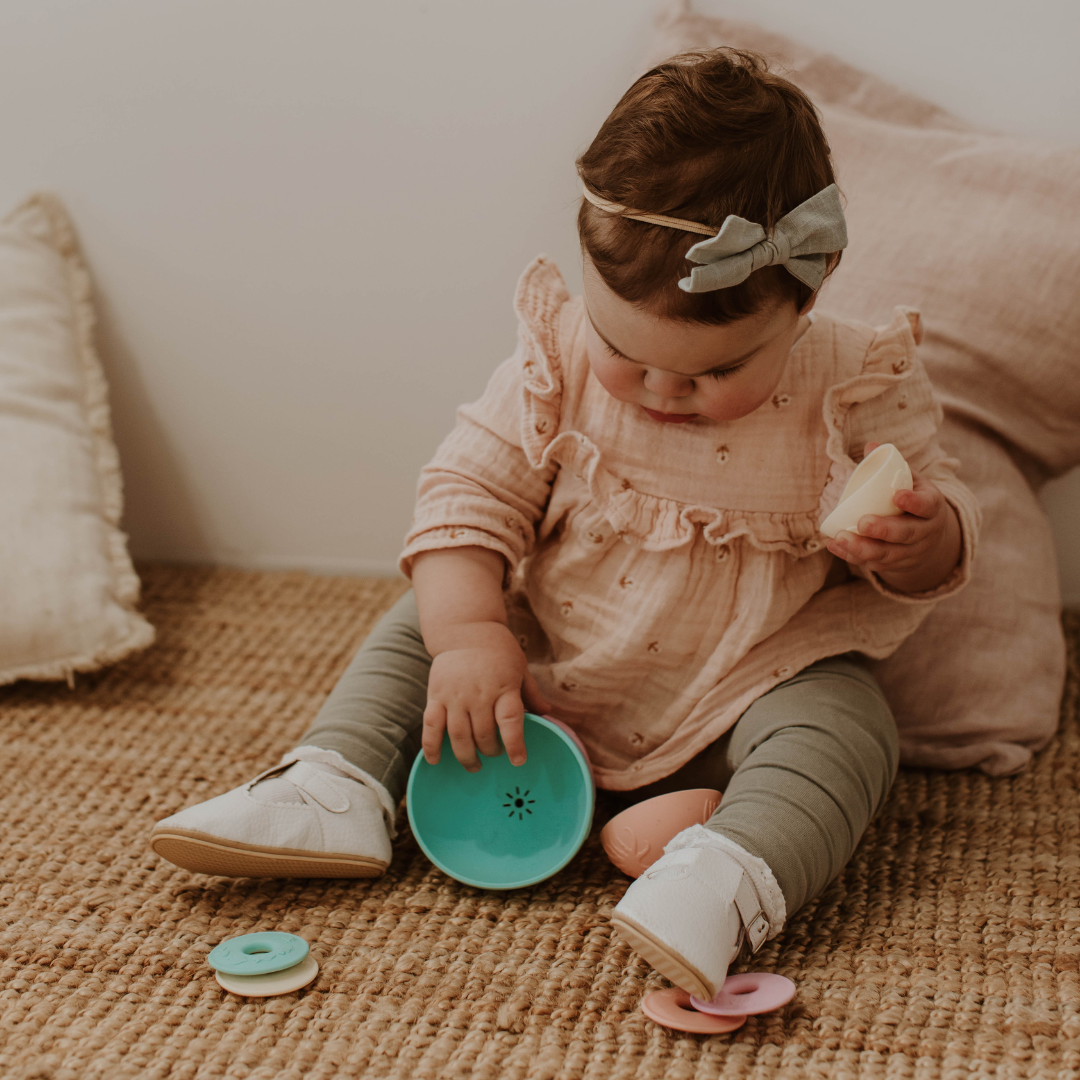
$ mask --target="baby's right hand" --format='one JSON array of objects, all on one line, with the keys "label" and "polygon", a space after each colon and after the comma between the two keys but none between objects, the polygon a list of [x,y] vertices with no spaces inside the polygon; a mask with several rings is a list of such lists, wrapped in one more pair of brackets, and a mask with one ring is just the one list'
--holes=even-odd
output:
[{"label": "baby's right hand", "polygon": [[444,732],[448,732],[455,757],[470,773],[481,769],[476,750],[492,758],[501,754],[500,737],[513,765],[525,763],[524,717],[525,705],[537,713],[550,710],[527,666],[525,656],[517,640],[505,625],[489,622],[455,627],[457,642],[434,657],[430,672],[427,704],[423,718],[422,746],[425,759],[432,764],[439,763]]}]

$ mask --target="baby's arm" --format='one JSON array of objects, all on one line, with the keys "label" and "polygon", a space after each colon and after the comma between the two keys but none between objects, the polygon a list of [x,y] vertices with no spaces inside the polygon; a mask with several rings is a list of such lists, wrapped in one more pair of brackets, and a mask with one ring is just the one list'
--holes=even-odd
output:
[{"label": "baby's arm", "polygon": [[502,585],[506,561],[501,554],[482,547],[464,547],[423,552],[415,557],[412,574],[425,646],[433,659],[423,720],[422,749],[428,763],[439,762],[444,732],[448,732],[455,757],[471,772],[481,769],[476,750],[490,757],[501,753],[499,735],[513,765],[525,763],[524,706],[543,713],[549,709],[529,671],[522,648],[508,627]]},{"label": "baby's arm", "polygon": [[[892,501],[903,513],[893,517],[865,516],[858,523],[859,534],[843,531],[828,544],[828,551],[850,563],[871,570],[890,586],[900,592],[913,594],[931,591],[947,579],[958,564],[962,553],[962,532],[955,510],[931,481],[913,473],[913,490],[896,492]],[[867,455],[880,444],[870,441],[864,450]]]}]

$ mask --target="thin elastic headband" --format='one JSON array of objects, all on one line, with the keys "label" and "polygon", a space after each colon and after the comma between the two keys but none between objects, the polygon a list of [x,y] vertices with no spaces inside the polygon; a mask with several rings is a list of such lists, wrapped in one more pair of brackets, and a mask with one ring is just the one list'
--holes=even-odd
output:
[{"label": "thin elastic headband", "polygon": [[623,205],[605,200],[596,195],[583,184],[583,194],[586,200],[606,212],[632,219],[714,237],[717,233],[716,229],[699,223],[663,215],[644,213],[629,209]]},{"label": "thin elastic headband", "polygon": [[697,293],[731,287],[744,281],[754,271],[768,265],[783,265],[788,272],[815,291],[820,288],[827,271],[827,256],[843,249],[848,243],[845,219],[837,185],[831,184],[781,218],[769,234],[761,225],[734,215],[728,215],[719,230],[699,223],[663,215],[643,213],[600,198],[583,185],[584,197],[592,204],[610,214],[708,236],[708,240],[698,242],[687,251],[686,260],[699,264],[677,284],[686,292]]}]

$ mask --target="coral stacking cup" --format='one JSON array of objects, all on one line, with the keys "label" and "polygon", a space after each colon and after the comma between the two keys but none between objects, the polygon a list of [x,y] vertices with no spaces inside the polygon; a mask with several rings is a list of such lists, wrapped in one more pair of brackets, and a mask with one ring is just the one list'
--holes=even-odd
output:
[{"label": "coral stacking cup", "polygon": [[637,878],[662,856],[665,847],[676,835],[692,825],[706,823],[720,804],[723,794],[715,789],[688,789],[675,791],[648,799],[630,807],[611,819],[601,832],[601,843],[610,860],[629,877]]},{"label": "coral stacking cup", "polygon": [[544,880],[562,869],[581,847],[591,828],[595,796],[591,771],[585,751],[571,730],[553,719],[525,713],[526,764],[513,767],[506,754],[493,758],[480,755],[481,771],[469,774],[453,755],[448,736],[444,738],[440,763],[432,766],[419,754],[411,771],[405,798],[412,831],[423,851],[438,868],[462,883],[488,889],[518,889]]}]

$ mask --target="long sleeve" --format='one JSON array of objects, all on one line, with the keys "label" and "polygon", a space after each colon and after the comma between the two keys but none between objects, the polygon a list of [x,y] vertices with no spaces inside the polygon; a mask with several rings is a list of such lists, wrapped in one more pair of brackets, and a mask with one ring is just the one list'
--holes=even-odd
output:
[{"label": "long sleeve", "polygon": [[413,521],[399,563],[403,573],[410,577],[413,560],[421,552],[458,547],[477,546],[500,552],[512,571],[535,544],[535,527],[546,509],[556,465],[532,466],[522,446],[523,368],[528,352],[522,348],[495,371],[481,399],[458,410],[457,424],[421,472]]},{"label": "long sleeve", "polygon": [[874,573],[852,567],[853,572],[869,581],[879,592],[901,602],[915,603],[935,601],[956,592],[969,581],[982,513],[973,494],[957,477],[958,461],[946,455],[936,438],[943,414],[916,348],[922,333],[918,313],[898,307],[893,323],[879,332],[870,345],[861,374],[836,390],[834,400],[838,408],[837,432],[842,438],[844,454],[853,461],[861,459],[866,442],[893,443],[915,471],[936,485],[956,512],[962,535],[962,554],[956,569],[935,589],[913,595],[891,588]]}]

